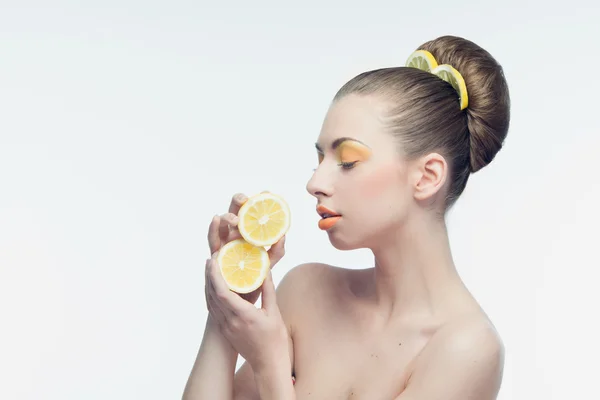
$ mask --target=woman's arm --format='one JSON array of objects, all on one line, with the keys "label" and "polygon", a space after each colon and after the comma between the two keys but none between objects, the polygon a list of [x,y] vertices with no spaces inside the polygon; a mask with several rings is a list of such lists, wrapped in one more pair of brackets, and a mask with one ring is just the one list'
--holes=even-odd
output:
[{"label": "woman's arm", "polygon": [[276,363],[272,363],[272,368],[265,369],[255,374],[250,364],[245,362],[236,374],[234,381],[234,400],[268,400],[272,399],[281,400],[295,400],[295,395],[292,378],[290,371],[290,365],[287,359],[282,358],[282,362],[280,366]]},{"label": "woman's arm", "polygon": [[[238,354],[229,341],[221,331],[217,322],[209,316],[201,346],[184,391],[183,400],[199,400],[210,399],[227,400],[231,399],[240,400],[294,400],[295,396],[292,380],[292,373],[294,358],[292,334],[293,306],[298,304],[293,288],[297,288],[301,282],[293,277],[299,269],[295,268],[286,275],[275,292],[270,274],[265,282],[268,286],[266,301],[270,301],[273,308],[279,304],[277,312],[280,312],[284,321],[279,334],[270,343],[272,356],[258,364],[255,372],[247,361],[234,376],[235,367]],[[278,343],[278,349],[273,348]]]},{"label": "woman's arm", "polygon": [[[210,263],[208,261],[205,273],[205,293],[209,316],[206,322],[204,336],[182,396],[183,400],[199,400],[208,399],[229,400],[234,398],[234,381],[239,393],[247,394],[251,399],[256,397],[257,390],[253,377],[252,371],[246,372],[248,368],[242,368],[241,373],[234,378],[234,374],[238,356],[238,352],[223,333],[219,325],[223,321],[218,321],[213,313],[219,314],[218,310],[211,307],[210,295],[212,291],[209,282],[208,276]],[[211,221],[208,232],[208,244],[213,260],[220,249],[221,245],[241,237],[237,227],[239,221],[237,214],[241,206],[247,199],[245,195],[238,193],[232,197],[228,212],[220,216],[215,216]],[[272,268],[284,254],[284,239],[272,246],[269,253]],[[260,289],[243,296],[249,303],[254,304],[259,297]]]},{"label": "woman's arm", "polygon": [[290,336],[288,352],[278,359],[273,361],[268,367],[255,374],[250,364],[246,361],[234,376],[234,373],[238,355],[221,333],[215,321],[209,316],[201,346],[186,385],[183,395],[182,400],[229,399],[240,400],[295,399],[294,395],[291,375],[293,355],[293,344]]},{"label": "woman's arm", "polygon": [[[307,291],[308,281],[311,271],[302,264],[288,271],[276,289],[277,302],[288,332],[288,358],[280,358],[281,361],[274,360],[270,374],[266,369],[256,375],[248,361],[243,364],[236,374],[234,380],[234,400],[260,400],[270,398],[269,391],[276,391],[278,387],[283,387],[285,397],[274,397],[278,399],[294,398],[295,394],[288,390],[293,387],[292,374],[294,362],[293,328],[298,311],[304,307],[303,297]],[[270,382],[275,382],[274,386]]]},{"label": "woman's arm", "polygon": [[233,378],[238,355],[221,333],[215,321],[209,316],[207,321],[203,339],[197,356],[183,393],[182,400],[193,400],[218,399],[228,400],[233,398]]},{"label": "woman's arm", "polygon": [[[212,256],[207,262],[205,273],[205,292],[209,315],[202,343],[184,391],[183,400],[216,399],[220,400],[239,399],[273,399],[282,400],[295,398],[291,378],[291,373],[293,362],[293,348],[289,321],[284,321],[284,316],[290,316],[289,304],[293,302],[290,288],[288,273],[279,288],[275,289],[270,272],[259,290],[241,297],[231,292],[226,285],[217,265],[216,258],[222,243],[227,243],[240,235],[236,227],[238,221],[236,215],[240,206],[247,198],[242,195],[234,195],[230,206],[229,213],[213,218],[209,227],[208,241]],[[268,251],[272,267],[284,256],[285,236],[275,244]],[[249,362],[233,377],[239,352],[245,359],[249,355],[255,370],[253,372]],[[262,306],[259,310],[253,305],[262,292]],[[277,301],[282,301],[282,309],[278,306]]]}]

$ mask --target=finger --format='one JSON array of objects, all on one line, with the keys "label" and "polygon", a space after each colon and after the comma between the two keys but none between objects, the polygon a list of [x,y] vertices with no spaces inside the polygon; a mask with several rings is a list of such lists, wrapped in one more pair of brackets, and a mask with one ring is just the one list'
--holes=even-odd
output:
[{"label": "finger", "polygon": [[271,263],[271,269],[285,254],[285,244],[286,236],[284,235],[280,240],[271,246],[271,247],[268,251],[269,258]]},{"label": "finger", "polygon": [[211,258],[210,265],[210,280],[216,301],[217,300],[218,304],[225,314],[232,313],[238,315],[243,314],[255,308],[252,304],[243,299],[237,294],[230,290],[222,275],[216,259],[216,254]]},{"label": "finger", "polygon": [[221,241],[219,237],[219,230],[220,220],[219,216],[214,216],[209,226],[208,235],[208,240],[210,252],[212,254],[217,251],[218,251],[221,245]]},{"label": "finger", "polygon": [[210,297],[209,298],[208,304],[210,316],[215,320],[218,326],[222,329],[227,326],[227,318],[223,312],[219,307],[215,301],[215,300]]},{"label": "finger", "polygon": [[206,260],[205,265],[205,293],[207,304],[211,298],[212,292],[214,292],[214,289],[211,280],[210,272],[211,270],[211,260],[210,258]]},{"label": "finger", "polygon": [[261,303],[261,307],[267,311],[273,310],[277,306],[276,297],[276,291],[273,280],[271,271],[269,270],[265,279],[262,285]]},{"label": "finger", "polygon": [[231,213],[237,215],[241,206],[247,201],[248,197],[245,195],[241,193],[236,193],[232,198],[229,209],[229,213]]},{"label": "finger", "polygon": [[[221,242],[226,241],[229,236],[231,226],[237,226],[239,219],[236,214],[230,213],[225,213],[219,217],[220,219],[219,229],[218,229]],[[226,243],[221,243],[224,244]]]},{"label": "finger", "polygon": [[229,321],[238,315],[233,312],[226,306],[221,303],[213,287],[209,291],[208,296],[209,300],[208,301],[211,306],[216,317],[221,325],[227,325],[227,321]]},{"label": "finger", "polygon": [[210,292],[207,287],[205,294],[207,308],[209,312],[216,321],[220,323],[220,317],[219,319],[216,312],[220,312],[217,307],[213,298]]},{"label": "finger", "polygon": [[211,296],[212,286],[210,278],[210,259],[207,259],[205,263],[205,298],[207,305],[208,306],[211,301]]},{"label": "finger", "polygon": [[234,315],[233,313],[221,305],[219,303],[219,299],[216,293],[213,282],[211,277],[212,259],[208,259],[206,263],[207,266],[205,275],[206,285],[206,290],[207,303],[212,307],[213,311],[221,317],[221,322],[225,322],[222,320],[229,318]]},{"label": "finger", "polygon": [[[215,299],[214,292],[210,279],[207,272],[205,274],[205,298],[208,310],[210,314],[218,324],[219,326],[223,326],[226,321],[226,317]],[[206,260],[207,271],[208,271],[210,263],[210,259]]]}]

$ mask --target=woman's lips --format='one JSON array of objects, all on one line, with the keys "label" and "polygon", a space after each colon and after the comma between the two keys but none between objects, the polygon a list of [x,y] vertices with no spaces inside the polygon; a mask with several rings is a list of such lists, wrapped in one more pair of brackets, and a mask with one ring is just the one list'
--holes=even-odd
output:
[{"label": "woman's lips", "polygon": [[329,229],[335,225],[339,220],[342,217],[334,211],[320,204],[317,208],[317,212],[322,218],[318,223],[319,228],[323,230]]},{"label": "woman's lips", "polygon": [[327,230],[334,226],[339,220],[342,216],[334,216],[332,217],[322,218],[318,223],[318,227],[322,230]]}]

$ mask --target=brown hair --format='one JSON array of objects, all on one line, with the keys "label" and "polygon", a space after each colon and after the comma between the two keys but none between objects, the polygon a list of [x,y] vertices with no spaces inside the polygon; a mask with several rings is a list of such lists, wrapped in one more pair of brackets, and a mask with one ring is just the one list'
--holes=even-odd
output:
[{"label": "brown hair", "polygon": [[398,139],[402,153],[408,158],[414,158],[436,151],[446,158],[450,171],[450,180],[445,207],[450,207],[462,193],[471,173],[479,170],[491,162],[503,144],[509,127],[510,113],[510,103],[509,92],[502,68],[488,52],[471,41],[456,36],[443,36],[427,42],[417,48],[431,52],[439,64],[450,64],[459,71],[465,80],[469,101],[468,107],[461,112],[457,93],[450,84],[430,73],[413,68],[403,67],[384,68],[361,73],[342,86],[334,98],[334,102],[349,94],[381,96],[389,106],[383,118],[387,128]]}]

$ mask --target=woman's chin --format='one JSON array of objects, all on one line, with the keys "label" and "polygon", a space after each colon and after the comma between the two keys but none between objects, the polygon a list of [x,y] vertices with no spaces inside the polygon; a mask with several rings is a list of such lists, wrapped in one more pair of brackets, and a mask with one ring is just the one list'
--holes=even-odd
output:
[{"label": "woman's chin", "polygon": [[330,242],[336,249],[345,251],[358,249],[363,247],[360,241],[356,241],[356,238],[351,238],[339,231],[335,229],[331,229],[327,231]]}]

